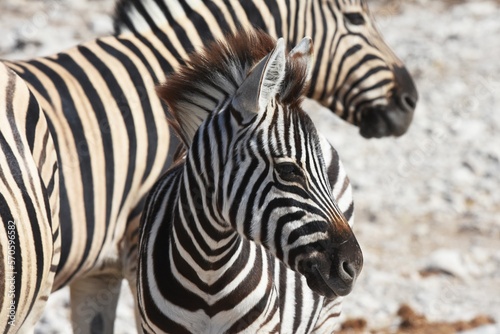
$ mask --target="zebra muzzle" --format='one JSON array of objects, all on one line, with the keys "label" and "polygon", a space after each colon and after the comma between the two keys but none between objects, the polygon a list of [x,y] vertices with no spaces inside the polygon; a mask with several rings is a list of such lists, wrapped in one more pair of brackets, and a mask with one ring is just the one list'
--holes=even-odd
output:
[{"label": "zebra muzzle", "polygon": [[299,266],[299,270],[306,278],[308,286],[315,292],[329,299],[339,296],[345,296],[351,292],[363,266],[363,257],[361,249],[353,234],[347,240],[340,244],[332,245],[327,245],[323,244],[324,252],[317,253],[309,258],[304,258]]}]

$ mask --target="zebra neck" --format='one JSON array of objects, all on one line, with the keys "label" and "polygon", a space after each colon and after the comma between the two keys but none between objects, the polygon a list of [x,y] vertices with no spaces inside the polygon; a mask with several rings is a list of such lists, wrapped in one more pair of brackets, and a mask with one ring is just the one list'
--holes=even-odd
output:
[{"label": "zebra neck", "polygon": [[[236,254],[242,240],[229,224],[224,222],[217,204],[217,191],[212,181],[204,177],[214,173],[203,170],[197,170],[188,155],[183,175],[180,181],[176,212],[172,228],[173,235],[177,235],[177,240],[174,240],[175,245],[186,249],[195,250],[197,261],[200,267],[206,270],[213,269],[220,263],[226,261],[229,253]],[[181,238],[182,234],[186,238]]]}]

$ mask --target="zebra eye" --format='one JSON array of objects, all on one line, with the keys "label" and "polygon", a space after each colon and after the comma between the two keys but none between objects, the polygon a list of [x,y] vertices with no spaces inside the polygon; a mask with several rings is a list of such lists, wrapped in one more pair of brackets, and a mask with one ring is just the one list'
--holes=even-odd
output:
[{"label": "zebra eye", "polygon": [[363,16],[359,13],[345,13],[345,16],[348,22],[353,25],[363,25],[365,22],[365,20]]},{"label": "zebra eye", "polygon": [[286,162],[284,163],[280,163],[275,166],[275,169],[282,180],[289,182],[296,182],[301,183],[301,184],[305,182],[305,178],[302,169],[295,164],[290,162]]}]

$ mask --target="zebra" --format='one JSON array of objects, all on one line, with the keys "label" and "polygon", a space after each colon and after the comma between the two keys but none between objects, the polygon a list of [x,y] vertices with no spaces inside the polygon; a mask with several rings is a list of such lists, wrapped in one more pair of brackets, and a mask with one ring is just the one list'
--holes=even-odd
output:
[{"label": "zebra", "polygon": [[[220,38],[227,29],[221,28],[211,31],[200,20],[206,12],[202,1],[171,0],[166,11],[158,12],[178,20],[164,22],[159,26],[102,37],[57,54],[25,61],[4,61],[6,65],[23,79],[43,112],[56,151],[59,183],[57,207],[59,220],[59,256],[51,269],[56,272],[52,285],[53,291],[65,286],[70,286],[72,323],[76,331],[87,333],[93,330],[108,332],[112,331],[121,280],[125,277],[135,295],[136,265],[139,220],[148,191],[176,158],[175,153],[180,143],[170,132],[166,117],[167,110],[156,95],[153,87],[165,79],[165,73],[170,73],[184,63],[189,52],[215,38]],[[366,98],[374,92],[361,87],[375,77],[365,74],[382,72],[392,79],[384,78],[384,90],[405,91],[394,74],[400,63],[382,41],[370,22],[371,18],[364,3],[354,1],[348,8],[344,2],[315,0],[305,7],[299,1],[277,2],[272,11],[258,2],[232,1],[217,4],[217,8],[228,15],[226,21],[230,27],[259,26],[275,37],[281,33],[289,45],[299,32],[308,31],[320,44],[331,45],[317,50],[317,60],[311,75],[311,86],[317,92],[324,90],[326,97],[335,94],[335,90],[327,89],[334,73],[326,70],[340,65],[335,61],[340,54],[353,55],[347,45],[355,42],[362,45],[356,55],[369,53],[349,69],[350,77],[364,78],[352,88]],[[25,306],[18,305],[17,319],[34,319],[31,314],[40,314],[30,300],[20,300]],[[282,16],[291,18],[280,29],[252,20],[264,16],[277,23]],[[123,8],[128,18],[144,19],[123,1],[117,7]],[[382,110],[382,97],[363,104],[368,108]],[[355,27],[347,19],[357,12],[366,22]],[[315,20],[305,20],[305,13],[311,17],[316,14],[324,23],[316,29]],[[345,207],[344,216],[352,222],[353,205]],[[201,6],[196,11],[189,9],[190,17],[183,16],[194,2]],[[338,30],[350,32],[332,40]],[[345,118],[363,127],[355,116]],[[43,136],[34,136],[36,144],[44,142]],[[19,282],[27,282],[25,270]],[[335,159],[327,162],[336,170]],[[33,196],[22,201],[37,201]],[[15,331],[4,326],[3,332]],[[147,14],[152,5],[146,2]],[[33,324],[23,320],[26,328]],[[294,24],[298,20],[306,25]],[[3,303],[0,314],[5,313]],[[349,42],[350,35],[357,37]],[[272,20],[269,13],[278,18]],[[165,6],[159,1],[157,7]]]},{"label": "zebra", "polygon": [[0,63],[0,131],[0,219],[1,223],[0,242],[0,323],[4,331],[16,332],[25,323],[32,323],[38,320],[50,293],[60,255],[59,205],[58,207],[59,181],[58,167],[55,147],[44,116],[37,101],[22,79],[4,65]]},{"label": "zebra", "polygon": [[[349,122],[359,127],[360,134],[366,138],[403,135],[411,123],[418,98],[418,94],[412,78],[402,63],[383,40],[376,26],[365,0],[326,0],[288,1],[284,0],[268,1],[263,0],[243,1],[163,0],[120,0],[115,10],[114,25],[116,33],[130,32],[139,33],[153,30],[161,41],[168,40],[179,56],[183,58],[197,47],[228,32],[251,26],[261,28],[275,37],[284,37],[289,47],[296,44],[301,36],[309,35],[315,42],[317,59],[307,95]],[[171,26],[175,32],[164,30],[165,26]]]},{"label": "zebra", "polygon": [[[322,309],[324,303],[349,294],[362,268],[362,252],[346,219],[334,199],[327,175],[319,137],[311,120],[301,108],[301,96],[306,87],[312,61],[312,44],[310,38],[305,38],[285,57],[285,41],[280,38],[276,44],[265,34],[243,32],[208,46],[203,52],[193,54],[185,66],[167,79],[167,83],[158,88],[158,93],[169,106],[173,116],[174,128],[188,149],[185,159],[179,162],[157,182],[147,200],[141,223],[140,251],[138,277],[138,298],[143,330],[147,333],[320,333],[331,333],[334,328],[315,325],[322,312],[331,312],[331,308]],[[204,121],[198,114],[204,114],[211,111]]]}]

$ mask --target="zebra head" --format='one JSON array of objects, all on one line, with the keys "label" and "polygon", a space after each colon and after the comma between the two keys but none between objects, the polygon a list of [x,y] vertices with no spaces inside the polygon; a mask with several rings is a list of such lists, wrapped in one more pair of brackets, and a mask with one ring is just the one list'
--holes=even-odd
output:
[{"label": "zebra head", "polygon": [[379,33],[365,0],[330,0],[322,2],[321,10],[316,11],[316,21],[324,22],[313,27],[312,36],[318,48],[316,52],[318,55],[308,95],[336,113],[344,119],[360,127],[360,134],[367,138],[389,136],[400,136],[406,132],[412,120],[418,98],[418,94],[412,78],[403,64],[386,44]]},{"label": "zebra head", "polygon": [[[177,86],[175,75],[159,93],[169,105],[176,121],[175,128],[189,148],[186,165],[192,165],[196,178],[204,184],[199,187],[204,198],[211,194],[203,203],[213,206],[208,210],[212,219],[243,237],[264,247],[289,268],[304,275],[311,289],[321,295],[331,298],[349,294],[362,267],[362,253],[354,235],[332,194],[320,145],[320,139],[310,118],[301,108],[301,97],[306,89],[312,67],[312,40],[306,37],[286,56],[283,38],[276,43],[264,33],[246,33],[229,37],[228,47],[207,49],[201,58],[190,62],[181,77],[184,83]],[[205,121],[201,120],[207,109],[216,108]],[[196,72],[201,63],[204,70]],[[220,72],[220,66],[228,68]]]},{"label": "zebra head", "polygon": [[305,276],[310,288],[323,296],[332,297],[349,293],[362,267],[362,253],[353,233],[332,195],[320,146],[319,137],[309,116],[300,107],[300,98],[311,73],[312,57],[312,44],[310,38],[305,38],[285,57],[283,38],[279,40],[274,50],[257,65],[238,90],[232,102],[231,109],[240,127],[236,133],[230,152],[231,159],[226,162],[227,171],[223,189],[230,188],[225,194],[223,209],[232,225],[247,238],[261,244],[290,268]]}]

